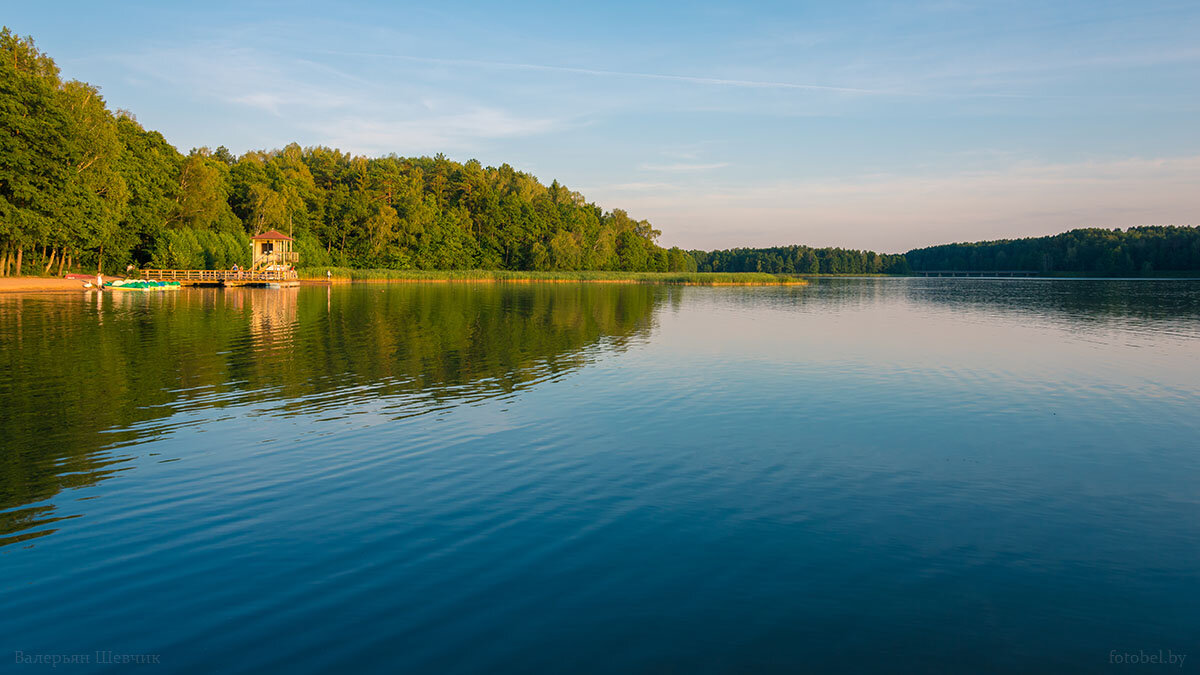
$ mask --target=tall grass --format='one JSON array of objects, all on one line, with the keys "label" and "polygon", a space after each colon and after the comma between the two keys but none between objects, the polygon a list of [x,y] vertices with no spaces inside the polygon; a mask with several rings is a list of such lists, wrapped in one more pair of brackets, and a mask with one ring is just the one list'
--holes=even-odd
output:
[{"label": "tall grass", "polygon": [[806,281],[796,276],[759,273],[635,272],[601,271],[569,271],[549,272],[494,270],[415,270],[332,268],[307,267],[298,270],[301,279],[324,280],[328,269],[331,279],[338,281],[455,282],[576,282],[693,285],[804,285]]}]

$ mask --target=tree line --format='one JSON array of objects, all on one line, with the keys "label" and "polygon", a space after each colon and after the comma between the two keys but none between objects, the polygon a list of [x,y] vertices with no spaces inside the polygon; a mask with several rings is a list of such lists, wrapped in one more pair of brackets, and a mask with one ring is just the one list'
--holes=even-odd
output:
[{"label": "tree line", "polygon": [[757,272],[783,274],[907,274],[909,270],[904,254],[882,254],[874,252],[836,248],[815,248],[797,245],[767,248],[739,248],[707,252],[696,250],[689,252],[700,272]]},{"label": "tree line", "polygon": [[1200,228],[1176,226],[1140,226],[1123,230],[1094,228],[1078,229],[1052,236],[941,245],[911,250],[905,255],[912,270],[977,270],[984,271],[1007,270],[1084,273],[1106,276],[1150,275],[1163,273],[1200,271]]},{"label": "tree line", "polygon": [[507,165],[483,167],[478,161],[454,162],[442,156],[365,158],[331,148],[291,145],[279,150],[248,152],[237,158],[224,147],[180,153],[156,131],[144,129],[130,112],[109,110],[95,86],[61,79],[55,61],[6,27],[0,37],[0,274],[59,273],[68,269],[123,270],[128,264],[187,267],[244,264],[249,254],[234,251],[248,234],[274,228],[294,237],[304,265],[430,269],[693,271],[695,265],[684,251],[658,246],[659,230],[617,208],[608,212],[554,180],[549,186]]},{"label": "tree line", "polygon": [[225,268],[249,263],[248,235],[272,228],[293,236],[303,265],[403,269],[584,270],[688,272],[757,272],[783,274],[905,274],[915,270],[1015,270],[1113,275],[1152,274],[1200,270],[1200,231],[1193,227],[1134,227],[1127,230],[1081,229],[1049,237],[940,245],[897,254],[801,246],[686,251],[658,245],[659,230],[619,209],[607,211],[554,180],[549,186],[510,166],[485,167],[475,160],[459,163],[443,156],[366,158],[326,147],[288,147],[233,156],[225,147],[194,149],[185,155],[126,111],[110,111],[95,86],[61,78],[53,59],[38,50],[32,39],[1,29],[0,38],[0,275],[62,273],[67,270],[122,271],[129,265],[174,268]]}]

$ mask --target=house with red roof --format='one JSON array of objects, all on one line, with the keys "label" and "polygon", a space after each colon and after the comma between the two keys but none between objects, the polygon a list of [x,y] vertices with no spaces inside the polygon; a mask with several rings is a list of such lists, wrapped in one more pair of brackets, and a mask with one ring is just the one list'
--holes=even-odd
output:
[{"label": "house with red roof", "polygon": [[298,252],[293,251],[294,239],[275,230],[270,230],[251,236],[252,258],[251,270],[268,269],[281,269],[287,267],[294,267],[298,260]]}]

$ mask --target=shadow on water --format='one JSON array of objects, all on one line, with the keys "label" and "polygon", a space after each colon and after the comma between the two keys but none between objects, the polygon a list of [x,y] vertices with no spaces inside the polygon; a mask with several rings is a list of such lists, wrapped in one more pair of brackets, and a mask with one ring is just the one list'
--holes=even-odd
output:
[{"label": "shadow on water", "polygon": [[211,670],[214,654],[228,672],[647,670],[776,670],[922,672],[1096,672],[1114,649],[1187,649],[1200,596],[1199,453],[1196,283],[916,279],[822,279],[802,288],[676,288],[592,285],[415,285],[183,292],[173,295],[0,297],[1,512],[6,542],[42,537],[0,548],[1,648],[32,654],[146,653],[183,672]]},{"label": "shadow on water", "polygon": [[90,486],[134,465],[131,447],[172,431],[168,420],[180,413],[252,405],[260,412],[283,415],[334,410],[356,400],[382,400],[389,414],[401,417],[511,394],[583,366],[605,353],[620,350],[649,336],[656,308],[668,294],[662,288],[634,285],[414,285],[311,287],[271,290],[186,289],[169,295],[121,293],[0,297],[0,361],[6,376],[0,379],[0,546],[51,534],[60,517],[50,501],[64,489]]},{"label": "shadow on water", "polygon": [[1146,328],[1169,329],[1172,325],[1193,326],[1200,317],[1200,282],[1187,280],[1024,279],[1004,280],[964,279],[912,279],[905,286],[910,301],[941,306],[954,311],[970,310],[995,312],[1084,327],[1118,325],[1124,328]]},{"label": "shadow on water", "polygon": [[864,309],[884,305],[895,306],[898,299],[909,304],[913,315],[933,311],[956,317],[1028,319],[1074,331],[1101,328],[1113,328],[1128,331],[1152,331],[1156,334],[1195,336],[1200,317],[1200,281],[1155,279],[987,279],[941,278],[832,278],[816,280],[801,293],[766,295],[738,299],[745,307],[784,305],[815,308],[821,312]]}]

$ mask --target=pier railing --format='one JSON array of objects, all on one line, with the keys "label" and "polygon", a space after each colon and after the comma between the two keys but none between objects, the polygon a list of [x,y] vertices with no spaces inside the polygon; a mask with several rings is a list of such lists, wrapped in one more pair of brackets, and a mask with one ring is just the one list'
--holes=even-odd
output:
[{"label": "pier railing", "polygon": [[267,270],[251,271],[241,270],[237,271],[229,270],[190,270],[148,269],[139,271],[140,277],[148,280],[202,283],[241,282],[264,282],[294,280],[299,278],[295,270]]},{"label": "pier railing", "polygon": [[255,256],[250,268],[255,269],[271,265],[294,265],[299,262],[299,252],[289,251],[277,251]]}]

